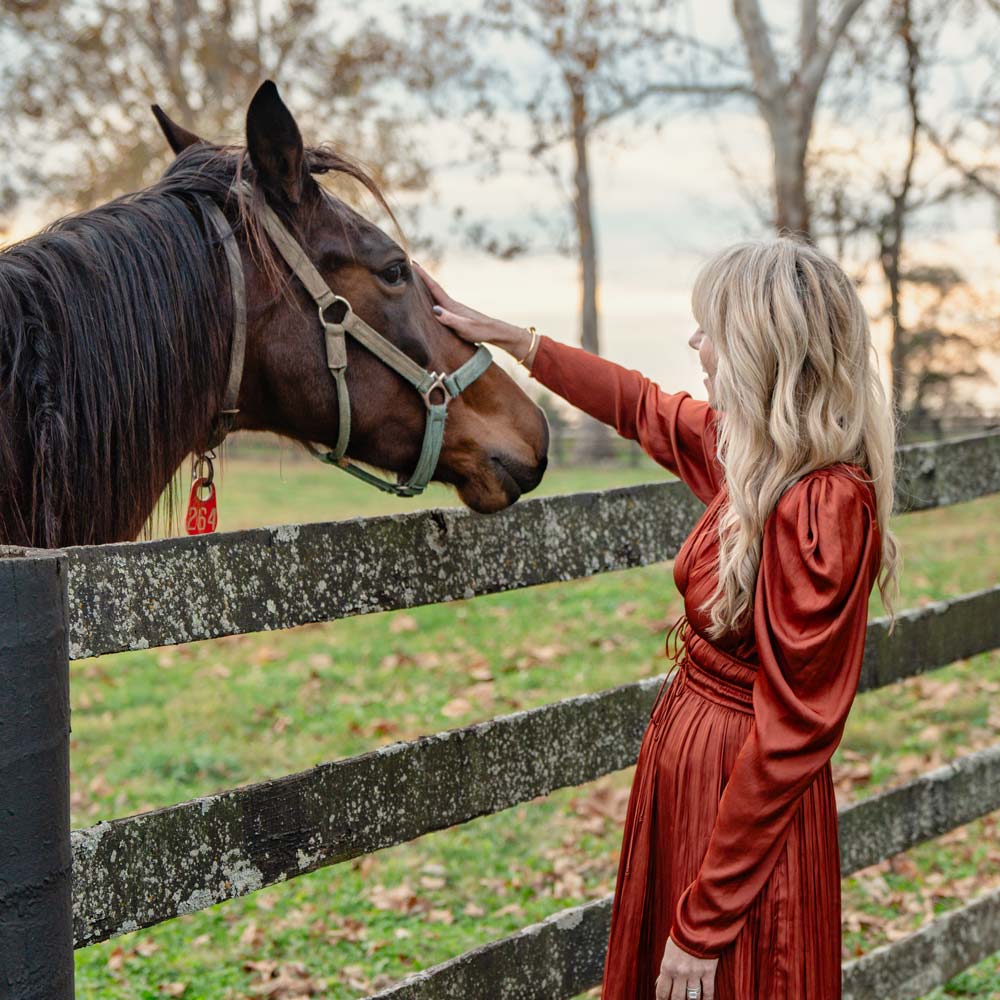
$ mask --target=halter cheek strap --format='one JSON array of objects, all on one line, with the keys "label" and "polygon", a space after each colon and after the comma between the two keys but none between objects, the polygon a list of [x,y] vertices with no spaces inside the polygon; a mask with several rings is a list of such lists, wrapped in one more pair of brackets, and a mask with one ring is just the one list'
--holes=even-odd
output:
[{"label": "halter cheek strap", "polygon": [[[448,404],[486,371],[493,359],[485,345],[480,344],[472,356],[451,375],[424,369],[352,311],[349,301],[333,292],[305,252],[266,202],[258,208],[260,222],[283,259],[316,303],[325,343],[328,367],[336,383],[339,425],[336,445],[332,451],[325,451],[308,442],[305,447],[319,460],[344,470],[385,492],[403,496],[415,496],[425,489],[437,466],[443,442]],[[425,432],[418,462],[408,481],[391,483],[346,460],[351,428],[350,401],[346,377],[347,361],[346,338],[347,333],[407,381],[422,395],[427,411]],[[222,235],[229,264],[234,303],[234,342],[226,393],[211,447],[220,443],[235,423],[236,401],[242,375],[246,333],[246,303],[241,261],[232,231],[219,208],[208,202],[206,213]],[[340,318],[330,316],[336,310]]]},{"label": "halter cheek strap", "polygon": [[247,304],[242,261],[233,231],[221,209],[213,201],[199,196],[198,202],[204,216],[220,237],[225,254],[229,275],[233,313],[233,333],[230,360],[230,367],[221,408],[214,422],[207,447],[209,451],[217,447],[234,428],[239,411],[237,405],[245,358],[247,319]]}]

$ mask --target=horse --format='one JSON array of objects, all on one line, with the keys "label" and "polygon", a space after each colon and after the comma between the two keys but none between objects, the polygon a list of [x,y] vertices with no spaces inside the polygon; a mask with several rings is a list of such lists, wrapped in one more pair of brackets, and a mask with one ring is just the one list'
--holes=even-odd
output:
[{"label": "horse", "polygon": [[[383,192],[365,169],[329,144],[305,148],[297,123],[271,81],[264,82],[247,107],[245,146],[212,145],[153,109],[176,157],[154,185],[65,218],[0,252],[0,544],[49,548],[133,540],[142,532],[182,463],[216,445],[221,412],[229,429],[269,431],[312,448],[347,444],[344,457],[401,476],[420,462],[434,480],[453,486],[466,507],[485,515],[502,510],[539,484],[547,463],[548,426],[543,412],[504,370],[487,360],[451,399],[442,374],[471,366],[476,349],[436,321],[429,292],[409,265],[408,254],[385,232],[324,188],[316,176],[335,173],[361,182],[393,217]],[[276,247],[265,214],[296,244],[321,284],[401,362],[429,371],[443,425],[436,462],[425,462],[433,400],[352,334],[339,346],[343,364],[335,373],[329,351],[331,329],[347,320],[327,317]],[[227,230],[220,235],[205,209],[206,203]]]}]

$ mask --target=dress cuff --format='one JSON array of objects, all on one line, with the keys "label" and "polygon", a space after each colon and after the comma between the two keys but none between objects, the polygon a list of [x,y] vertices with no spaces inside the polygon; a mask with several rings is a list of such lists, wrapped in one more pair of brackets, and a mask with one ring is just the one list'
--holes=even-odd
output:
[{"label": "dress cuff", "polygon": [[548,356],[553,342],[547,335],[539,334],[535,345],[533,357],[526,359],[528,363],[526,366],[530,376],[537,379],[544,380],[538,376],[543,375],[545,367],[550,361]]},{"label": "dress cuff", "polygon": [[696,882],[688,886],[681,895],[677,904],[669,935],[676,945],[684,951],[700,959],[714,959],[719,957],[724,948],[710,948],[688,937],[686,931],[682,930],[682,912],[688,898],[696,886]]}]

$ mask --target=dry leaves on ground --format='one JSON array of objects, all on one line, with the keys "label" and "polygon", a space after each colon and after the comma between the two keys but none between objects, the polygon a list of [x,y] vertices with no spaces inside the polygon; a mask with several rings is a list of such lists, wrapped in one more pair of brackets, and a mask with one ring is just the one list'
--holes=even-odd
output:
[{"label": "dry leaves on ground", "polygon": [[248,991],[250,996],[275,1000],[304,1000],[321,995],[326,988],[326,981],[310,976],[304,964],[297,962],[279,962],[270,960],[244,962],[243,968],[253,974],[253,981]]}]

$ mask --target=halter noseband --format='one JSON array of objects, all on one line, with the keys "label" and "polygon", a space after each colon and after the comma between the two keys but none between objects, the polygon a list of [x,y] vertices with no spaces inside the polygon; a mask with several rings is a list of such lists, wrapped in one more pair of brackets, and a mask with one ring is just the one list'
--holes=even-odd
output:
[{"label": "halter noseband", "polygon": [[[425,489],[436,468],[443,443],[448,404],[485,372],[492,362],[490,351],[481,343],[473,355],[450,375],[426,370],[354,313],[348,300],[334,293],[302,248],[266,202],[259,207],[260,222],[283,259],[316,304],[325,340],[328,367],[336,383],[339,418],[337,442],[332,451],[325,451],[306,441],[306,447],[316,459],[345,471],[387,493],[403,496],[416,496]],[[347,365],[346,334],[351,336],[413,386],[421,394],[428,412],[420,455],[413,472],[406,482],[391,483],[350,462],[346,457],[351,431],[350,402],[346,376]],[[229,271],[234,313],[233,346],[223,404],[212,431],[209,448],[216,448],[234,427],[245,354],[246,332],[246,297],[242,263],[231,226],[219,207],[207,198],[198,197],[202,210],[222,239]],[[440,399],[436,403],[432,397],[440,392]],[[340,318],[329,315],[336,309]]]}]

